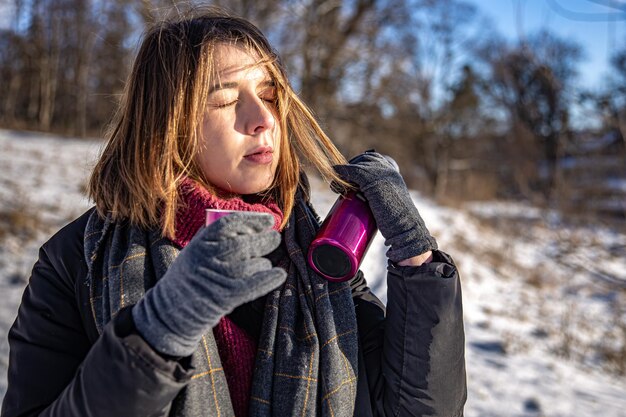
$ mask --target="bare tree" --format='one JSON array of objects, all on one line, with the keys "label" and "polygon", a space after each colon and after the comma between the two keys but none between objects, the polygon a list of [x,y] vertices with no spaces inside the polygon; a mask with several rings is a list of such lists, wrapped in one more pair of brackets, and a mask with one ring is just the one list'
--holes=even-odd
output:
[{"label": "bare tree", "polygon": [[611,79],[609,83],[608,91],[600,94],[600,102],[605,113],[609,113],[605,123],[617,132],[626,147],[626,48],[623,48],[615,53],[611,59],[612,75]]},{"label": "bare tree", "polygon": [[[396,141],[413,164],[418,163],[421,169],[415,173],[429,189],[441,195],[446,193],[452,146],[459,136],[455,132],[451,122],[455,120],[454,112],[463,101],[461,92],[455,90],[461,80],[468,75],[466,63],[469,59],[469,45],[475,43],[482,34],[474,6],[463,1],[453,0],[438,1],[422,0],[414,10],[405,11],[403,24],[393,32],[396,36],[386,48],[385,63],[390,70],[382,74],[379,87],[382,100],[386,105],[387,118],[396,129]],[[467,105],[478,106],[477,101]]]},{"label": "bare tree", "polygon": [[581,51],[578,45],[559,38],[547,31],[542,31],[529,37],[528,41],[511,47],[503,44],[497,45],[490,44],[484,51],[490,66],[489,80],[485,84],[489,97],[496,102],[495,105],[506,109],[509,117],[509,127],[512,135],[521,127],[532,134],[538,146],[543,149],[537,172],[544,171],[543,180],[539,185],[547,198],[555,186],[557,165],[561,151],[561,144],[569,131],[570,96],[572,98],[573,82],[576,77],[576,66],[581,56]]}]

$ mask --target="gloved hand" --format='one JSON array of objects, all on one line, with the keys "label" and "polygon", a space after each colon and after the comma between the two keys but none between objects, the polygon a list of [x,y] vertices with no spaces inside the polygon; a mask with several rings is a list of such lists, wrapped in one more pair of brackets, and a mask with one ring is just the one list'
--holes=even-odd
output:
[{"label": "gloved hand", "polygon": [[224,316],[239,306],[262,296],[281,285],[286,280],[286,272],[281,268],[273,267],[270,261],[262,257],[279,246],[281,237],[272,227],[274,220],[269,214],[247,213],[230,214],[201,229],[180,253],[164,275],[133,308],[132,313],[138,331],[155,350],[171,356],[187,356],[195,351],[202,336]]},{"label": "gloved hand", "polygon": [[334,169],[342,179],[357,186],[367,200],[386,245],[390,246],[387,256],[392,262],[397,262],[437,249],[436,240],[431,236],[411,198],[403,178],[393,164],[382,155],[371,151],[367,151],[349,161],[348,165],[335,165]]}]

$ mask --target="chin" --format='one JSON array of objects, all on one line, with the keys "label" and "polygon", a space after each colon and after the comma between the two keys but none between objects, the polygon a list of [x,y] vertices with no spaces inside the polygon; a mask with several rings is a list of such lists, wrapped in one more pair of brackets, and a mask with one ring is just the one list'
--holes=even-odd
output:
[{"label": "chin", "polygon": [[263,192],[267,190],[271,187],[272,183],[267,184],[243,184],[239,187],[235,186],[228,189],[230,191],[236,194],[243,195],[249,195],[258,194]]},{"label": "chin", "polygon": [[270,188],[271,184],[270,185],[258,187],[250,188],[245,192],[243,192],[240,194],[247,195],[251,195],[258,194],[262,193],[266,191]]},{"label": "chin", "polygon": [[260,175],[248,175],[247,178],[251,179],[245,179],[247,177],[232,179],[232,181],[225,180],[217,181],[214,184],[223,190],[228,192],[240,195],[249,195],[258,194],[268,190],[272,186],[274,178],[264,178]]},{"label": "chin", "polygon": [[264,192],[271,188],[274,182],[272,177],[272,180],[260,181],[256,181],[253,183],[248,183],[246,187],[241,187],[246,189],[239,194],[248,194],[246,195],[263,193]]}]

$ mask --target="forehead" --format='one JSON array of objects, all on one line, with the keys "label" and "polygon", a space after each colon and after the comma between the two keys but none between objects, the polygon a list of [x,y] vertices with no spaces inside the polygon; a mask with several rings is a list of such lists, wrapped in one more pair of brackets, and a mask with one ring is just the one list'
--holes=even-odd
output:
[{"label": "forehead", "polygon": [[213,75],[220,80],[242,77],[250,78],[266,78],[271,77],[266,64],[258,53],[238,45],[218,44],[214,46],[213,55]]}]

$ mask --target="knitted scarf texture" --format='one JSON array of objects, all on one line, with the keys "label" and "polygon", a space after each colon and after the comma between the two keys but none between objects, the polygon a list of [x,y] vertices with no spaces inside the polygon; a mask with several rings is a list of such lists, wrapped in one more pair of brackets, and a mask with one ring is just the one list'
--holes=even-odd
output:
[{"label": "knitted scarf texture", "polygon": [[[358,342],[355,313],[349,283],[330,283],[317,275],[306,263],[306,253],[317,229],[312,210],[299,191],[294,211],[282,234],[288,257],[279,263],[288,273],[285,285],[267,295],[261,332],[258,342],[226,317],[204,337],[190,360],[196,374],[172,403],[170,417],[225,416],[269,416],[325,416],[348,417],[353,415],[356,392]],[[85,233],[85,253],[89,272],[86,283],[90,288],[93,318],[99,331],[124,307],[134,304],[163,276],[181,248],[185,246],[204,223],[204,208],[215,208],[265,212],[274,215],[276,229],[282,220],[282,213],[275,203],[234,198],[227,200],[216,198],[188,179],[180,187],[182,200],[176,217],[176,235],[172,240],[162,237],[159,229],[145,230],[123,222],[113,222],[110,217],[102,218],[94,211],[88,222]],[[254,359],[254,370],[249,371]]]},{"label": "knitted scarf texture", "polygon": [[[237,417],[248,417],[251,385],[257,346],[257,341],[226,316],[219,321],[213,331],[220,358],[224,371],[234,412]],[[256,202],[247,202],[240,198],[221,199],[189,179],[185,179],[180,187],[181,202],[178,207],[175,222],[175,236],[172,240],[178,247],[183,248],[188,244],[199,229],[204,225],[205,211],[208,208],[228,210],[251,211],[268,213],[274,217],[274,229],[278,231],[283,219],[283,214],[279,207],[274,201]]]}]

